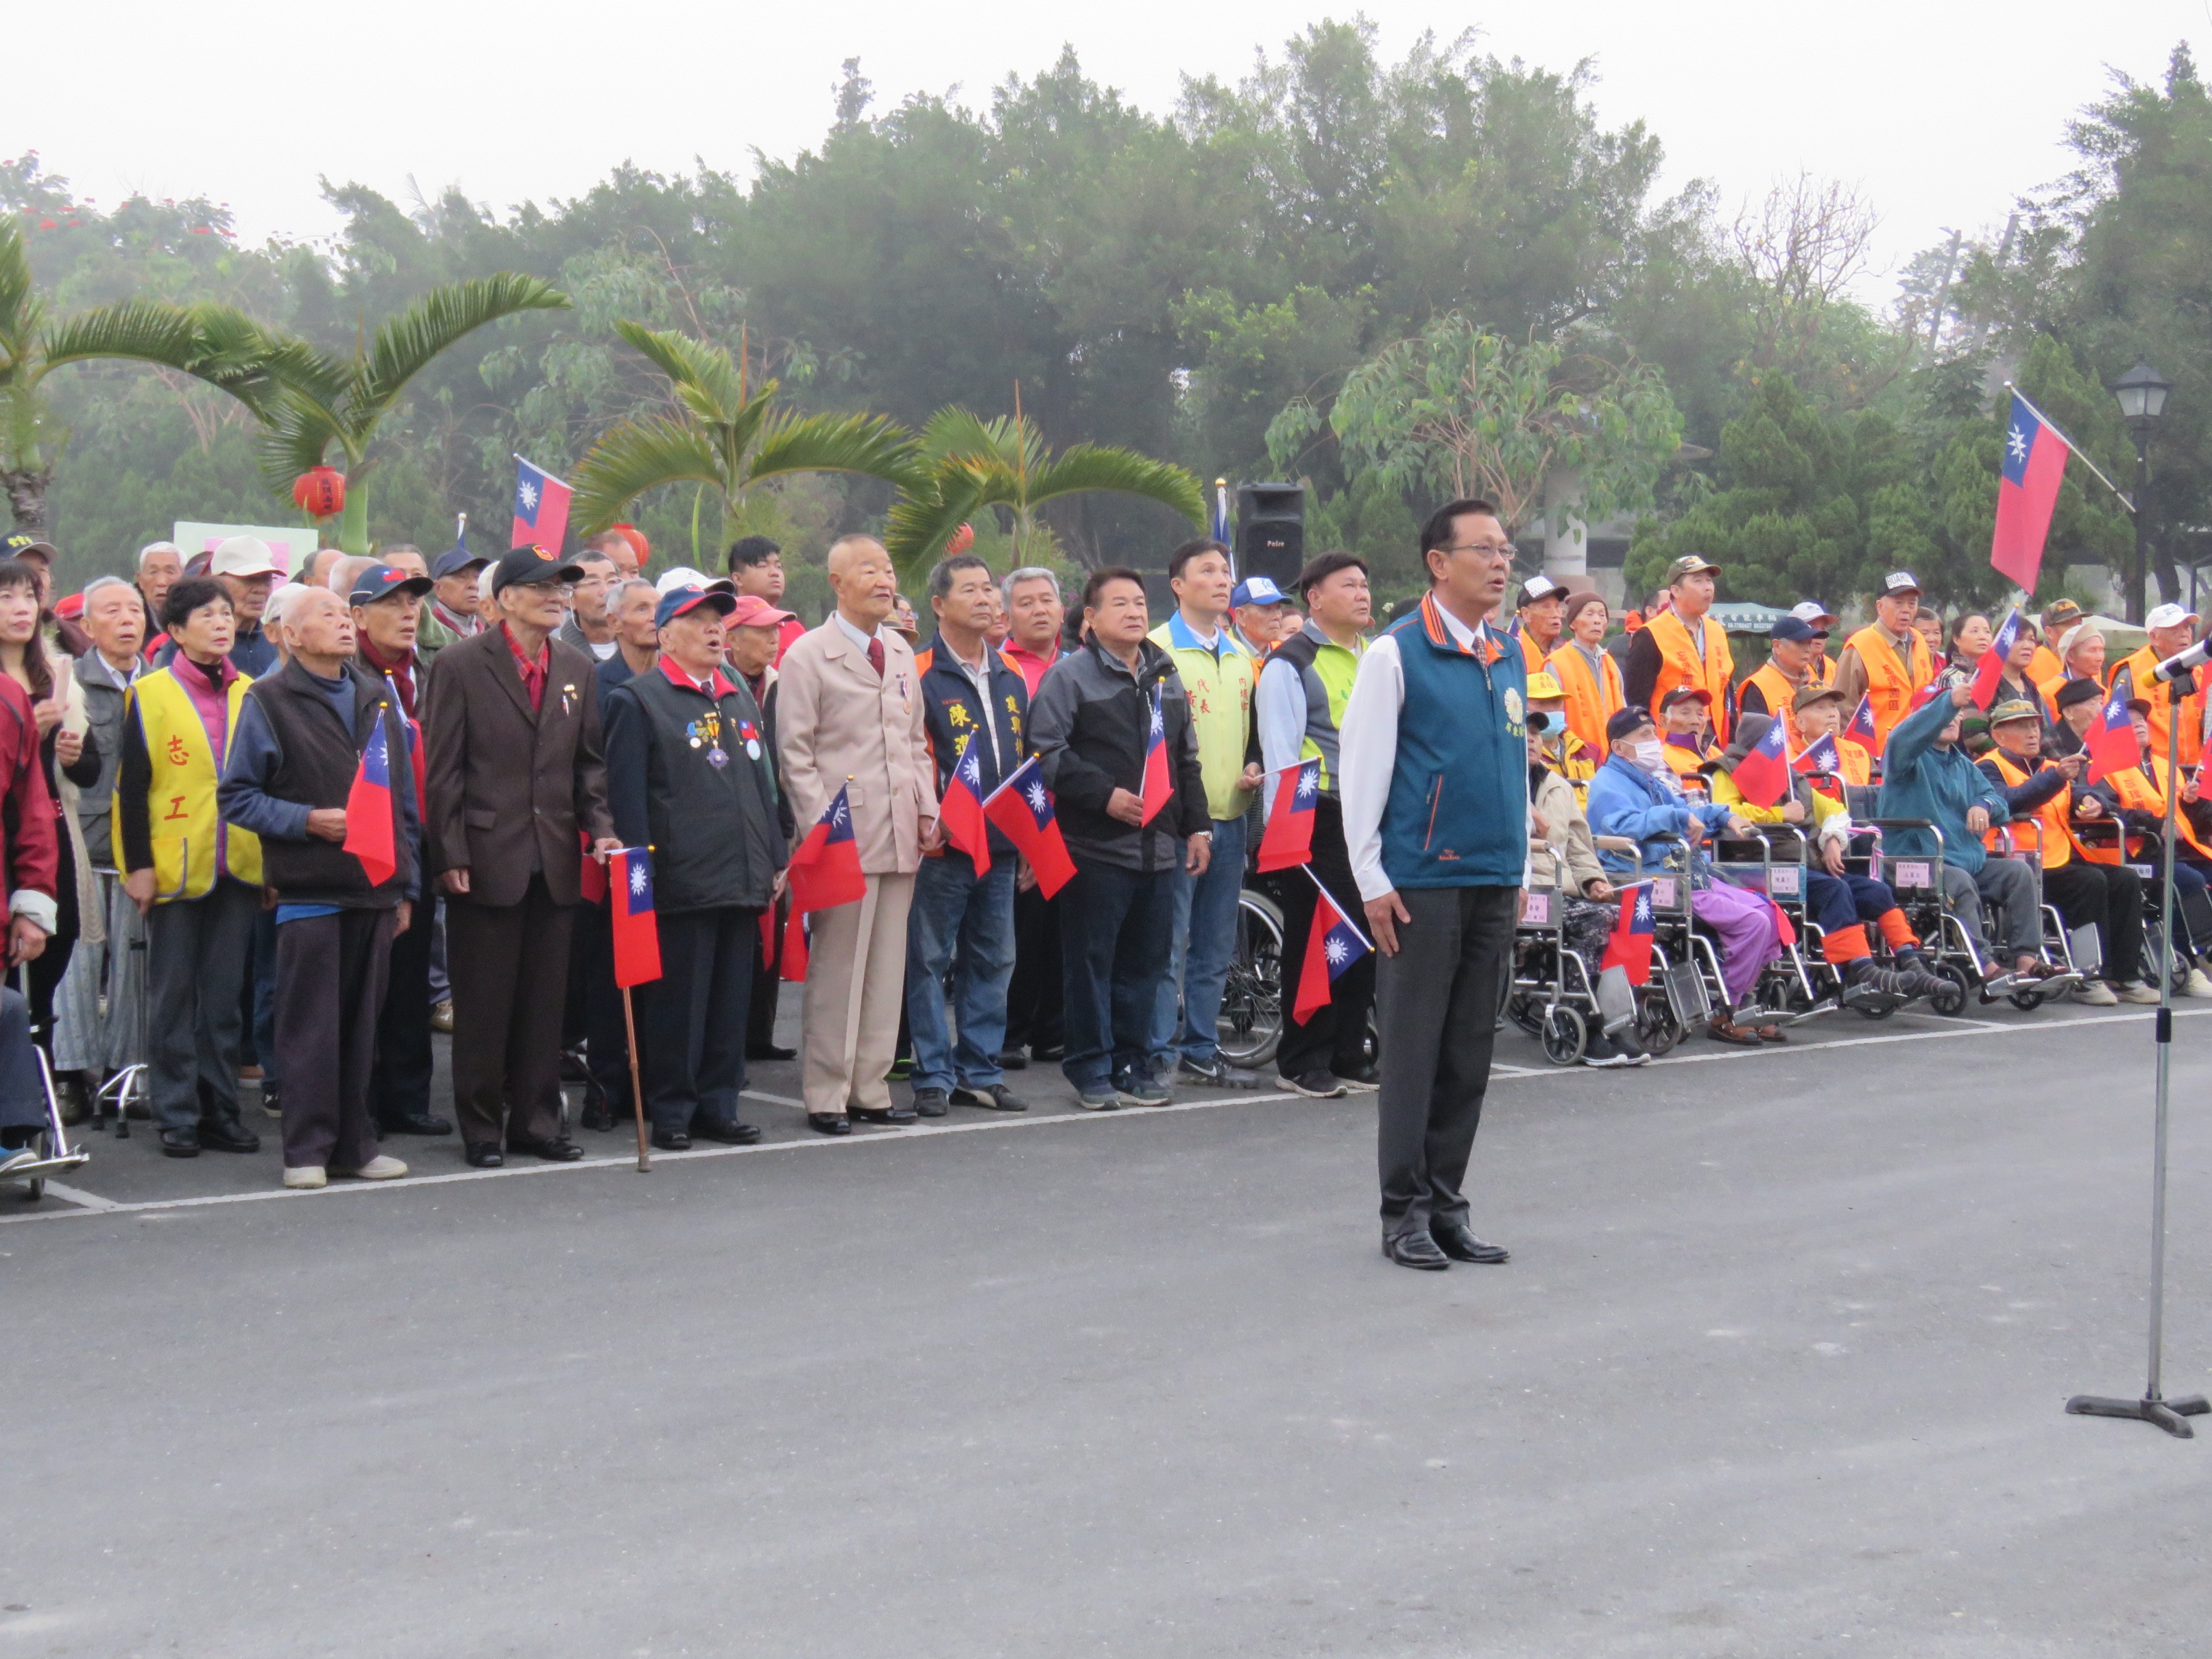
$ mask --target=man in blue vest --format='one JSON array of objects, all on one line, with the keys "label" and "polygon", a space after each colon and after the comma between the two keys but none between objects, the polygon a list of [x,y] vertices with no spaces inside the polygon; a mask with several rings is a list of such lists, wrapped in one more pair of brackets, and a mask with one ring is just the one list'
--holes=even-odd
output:
[{"label": "man in blue vest", "polygon": [[1453,1262],[1504,1263],[1508,1252],[1474,1234],[1462,1188],[1485,1097],[1501,987],[1518,910],[1528,843],[1524,661],[1514,641],[1492,624],[1506,592],[1514,547],[1492,505],[1468,498],[1445,504],[1422,527],[1419,550],[1431,584],[1420,603],[1370,646],[1340,726],[1342,811],[1349,858],[1376,950],[1379,1075],[1378,1152],[1384,1254],[1401,1266],[1440,1271]]}]

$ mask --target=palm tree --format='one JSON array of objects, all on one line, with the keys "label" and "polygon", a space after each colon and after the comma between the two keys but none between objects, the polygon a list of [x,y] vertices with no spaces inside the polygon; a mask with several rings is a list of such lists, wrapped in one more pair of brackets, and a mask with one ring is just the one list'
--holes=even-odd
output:
[{"label": "palm tree", "polygon": [[924,469],[890,514],[885,543],[902,575],[916,576],[940,556],[957,529],[987,507],[1005,507],[1012,514],[1016,563],[1035,531],[1036,509],[1049,501],[1097,489],[1158,501],[1200,526],[1206,515],[1200,483],[1188,470],[1116,447],[1078,443],[1053,458],[1047,451],[1040,434],[1020,413],[1018,400],[1015,416],[988,421],[961,407],[945,408],[930,419],[921,438]]},{"label": "palm tree", "polygon": [[157,302],[131,301],[94,308],[64,318],[50,318],[46,300],[35,291],[20,228],[12,218],[0,218],[0,487],[5,489],[16,531],[44,536],[50,528],[46,498],[69,432],[56,424],[43,392],[46,377],[65,364],[101,359],[137,361],[179,370],[220,386],[258,410],[274,392],[274,383],[261,360],[264,337],[250,319],[231,307],[210,305],[188,308]]},{"label": "palm tree", "polygon": [[744,368],[720,347],[625,319],[617,322],[617,331],[670,380],[678,414],[648,413],[625,418],[605,432],[576,471],[573,509],[585,532],[604,530],[619,519],[639,496],[659,486],[689,482],[716,493],[725,521],[754,485],[771,477],[811,471],[846,471],[908,486],[915,482],[913,439],[885,417],[860,415],[799,415],[775,404],[779,383],[772,379],[749,389]]},{"label": "palm tree", "polygon": [[321,465],[333,442],[343,451],[348,479],[337,544],[349,555],[368,552],[367,476],[373,466],[369,452],[379,425],[398,402],[407,383],[442,351],[477,329],[511,314],[569,307],[568,297],[540,279],[513,271],[432,288],[380,326],[374,338],[348,358],[328,353],[295,336],[262,332],[256,349],[241,343],[234,360],[255,362],[276,383],[272,392],[249,406],[264,420],[260,467],[271,489],[283,495],[299,475]]}]

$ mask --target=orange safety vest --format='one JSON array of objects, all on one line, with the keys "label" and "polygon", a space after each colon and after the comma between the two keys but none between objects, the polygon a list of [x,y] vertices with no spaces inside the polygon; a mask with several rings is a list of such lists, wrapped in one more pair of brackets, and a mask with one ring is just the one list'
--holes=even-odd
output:
[{"label": "orange safety vest", "polygon": [[[2037,811],[2035,846],[2040,850],[2042,867],[2047,870],[2067,865],[2077,848],[2086,858],[2094,856],[2075,841],[2071,826],[2072,788],[2069,784]],[[2028,781],[2031,775],[2001,750],[1994,750],[1989,754],[2008,786],[2015,787]],[[1985,846],[1993,852],[2001,849],[2003,827],[1993,826],[1984,836]],[[2014,832],[2014,847],[2021,845],[2018,832],[2027,825],[2015,818],[2008,827]]]},{"label": "orange safety vest", "polygon": [[1836,741],[1842,766],[1842,775],[1848,783],[1863,787],[1870,783],[1872,773],[1872,761],[1868,750],[1862,744],[1838,735]]},{"label": "orange safety vest", "polygon": [[1516,622],[1515,632],[1523,657],[1525,672],[1532,677],[1542,670],[1547,655],[1530,633],[1520,628]]},{"label": "orange safety vest", "polygon": [[[2139,787],[2143,800],[2126,800],[2127,789],[2121,786],[2124,804],[2158,812],[2162,817],[2166,805],[2167,770],[2162,756],[2153,757],[2149,763],[2156,770],[2147,775],[2142,768],[2109,781],[2118,784],[2119,779],[2132,778]],[[2212,860],[2212,847],[2206,844],[2212,837],[2200,839],[2183,804],[2178,802],[2174,823],[2184,842],[2201,857]]]},{"label": "orange safety vest", "polygon": [[1866,672],[1868,694],[1875,729],[1875,750],[1881,752],[1895,726],[1911,711],[1914,694],[1934,680],[1935,672],[1926,643],[1915,634],[1909,641],[1910,665],[1899,661],[1894,648],[1876,625],[1869,624],[1850,635],[1845,648],[1856,651]]},{"label": "orange safety vest", "polygon": [[1716,752],[1711,744],[1692,748],[1670,734],[1662,738],[1665,757],[1679,779],[1686,785],[1693,781],[1702,788],[1705,782],[1699,769]]},{"label": "orange safety vest", "polygon": [[1625,687],[1620,664],[1610,653],[1600,650],[1598,672],[1594,676],[1584,654],[1573,644],[1563,644],[1553,650],[1545,665],[1564,689],[1566,698],[1565,717],[1569,732],[1602,759],[1609,753],[1605,728],[1609,719],[1625,705]]},{"label": "orange safety vest", "polygon": [[[1744,686],[1758,686],[1765,702],[1769,713],[1784,722],[1789,750],[1793,757],[1803,749],[1795,717],[1794,699],[1802,688],[1790,682],[1786,676],[1770,661],[1745,678]],[[1820,685],[1817,665],[1808,676],[1808,684]]]},{"label": "orange safety vest", "polygon": [[[2150,754],[2162,763],[2168,756],[2172,685],[2155,680],[2153,674],[2160,660],[2147,645],[2116,665],[2106,678],[2108,688],[2122,666],[2129,669],[2136,696],[2151,704],[2147,718],[2151,738]],[[2201,758],[2207,693],[2203,685],[2184,701],[2179,760],[2184,767],[2194,767]]]},{"label": "orange safety vest", "polygon": [[1645,627],[1662,653],[1662,664],[1656,680],[1650,708],[1655,720],[1663,727],[1662,702],[1667,693],[1684,685],[1703,688],[1711,695],[1711,729],[1716,742],[1724,744],[1731,732],[1731,690],[1735,664],[1723,629],[1708,617],[1698,618],[1704,652],[1677,613],[1670,610],[1652,619]]}]

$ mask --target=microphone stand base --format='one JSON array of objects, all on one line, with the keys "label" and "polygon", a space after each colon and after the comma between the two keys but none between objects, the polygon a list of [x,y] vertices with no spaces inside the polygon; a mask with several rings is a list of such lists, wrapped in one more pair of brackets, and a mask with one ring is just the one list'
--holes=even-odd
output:
[{"label": "microphone stand base", "polygon": [[2202,1395],[2169,1400],[2150,1397],[2137,1400],[2081,1395],[2069,1399],[2064,1410],[2069,1414],[2141,1420],[2157,1425],[2176,1438],[2193,1438],[2193,1431],[2186,1418],[2212,1413],[2212,1404]]}]

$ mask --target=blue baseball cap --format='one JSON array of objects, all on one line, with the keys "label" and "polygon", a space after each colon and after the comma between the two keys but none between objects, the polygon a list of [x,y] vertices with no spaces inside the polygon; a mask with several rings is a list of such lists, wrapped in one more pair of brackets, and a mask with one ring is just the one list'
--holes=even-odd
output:
[{"label": "blue baseball cap", "polygon": [[656,627],[665,627],[672,620],[702,605],[708,605],[726,618],[737,607],[737,599],[726,586],[710,587],[695,583],[672,587],[661,595],[655,613]]},{"label": "blue baseball cap", "polygon": [[1288,603],[1288,598],[1272,580],[1264,576],[1252,576],[1237,584],[1232,592],[1231,600],[1232,606],[1261,605]]},{"label": "blue baseball cap", "polygon": [[357,574],[349,595],[349,604],[356,606],[370,605],[399,592],[417,598],[430,592],[434,585],[430,578],[416,576],[390,564],[380,563],[367,566]]},{"label": "blue baseball cap", "polygon": [[473,553],[463,541],[440,555],[432,567],[432,577],[441,580],[484,566],[491,562],[489,556]]},{"label": "blue baseball cap", "polygon": [[1785,614],[1773,621],[1770,629],[1770,638],[1774,641],[1803,641],[1826,639],[1829,635],[1826,630],[1814,628],[1807,621],[1794,614]]}]

